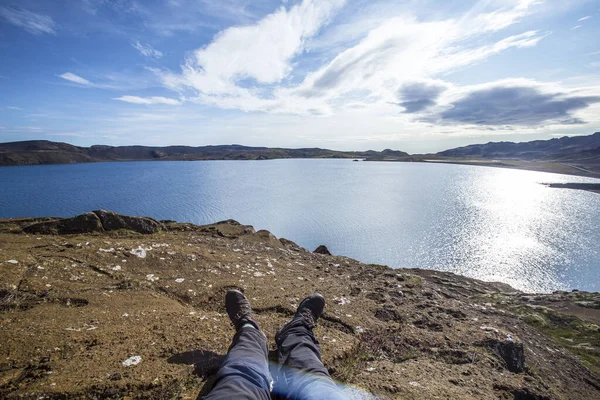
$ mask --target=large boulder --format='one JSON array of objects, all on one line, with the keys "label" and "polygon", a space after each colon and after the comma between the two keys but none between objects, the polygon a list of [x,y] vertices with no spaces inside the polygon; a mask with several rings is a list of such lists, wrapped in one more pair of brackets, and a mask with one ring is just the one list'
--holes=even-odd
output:
[{"label": "large boulder", "polygon": [[313,253],[327,255],[332,255],[328,249],[325,245],[319,245],[313,252]]},{"label": "large boulder", "polygon": [[266,244],[267,246],[272,247],[278,248],[282,247],[282,244],[278,238],[269,231],[267,230],[259,230],[253,235],[251,235],[258,239],[257,240],[261,242]]},{"label": "large boulder", "polygon": [[254,227],[247,225],[243,225],[236,221],[231,219],[228,220],[220,221],[216,223],[200,227],[201,231],[209,232],[222,237],[236,238],[241,236],[254,234],[255,232]]},{"label": "large boulder", "polygon": [[83,233],[100,232],[104,231],[102,224],[98,216],[92,212],[88,212],[71,218],[57,219],[37,223],[24,227],[23,230],[28,233],[43,234],[70,234]]},{"label": "large boulder", "polygon": [[290,250],[298,252],[302,250],[303,249],[294,242],[285,238],[280,238],[279,241],[282,245]]},{"label": "large boulder", "polygon": [[101,222],[104,230],[109,231],[122,229],[125,230],[130,230],[144,234],[149,234],[158,232],[162,230],[166,230],[165,226],[160,222],[154,219],[147,217],[127,216],[104,210],[97,210],[92,212],[97,215]]},{"label": "large boulder", "polygon": [[70,218],[58,218],[40,222],[24,227],[23,231],[28,233],[43,234],[74,234],[98,232],[117,230],[121,229],[125,230],[129,230],[144,234],[148,234],[155,233],[161,230],[166,230],[165,226],[161,223],[151,218],[145,217],[135,217],[118,214],[110,211],[102,210],[89,212]]},{"label": "large boulder", "polygon": [[508,337],[504,340],[500,340],[490,339],[484,343],[489,347],[501,358],[505,361],[507,370],[516,373],[522,373],[525,369],[525,360],[523,343],[514,339]]}]

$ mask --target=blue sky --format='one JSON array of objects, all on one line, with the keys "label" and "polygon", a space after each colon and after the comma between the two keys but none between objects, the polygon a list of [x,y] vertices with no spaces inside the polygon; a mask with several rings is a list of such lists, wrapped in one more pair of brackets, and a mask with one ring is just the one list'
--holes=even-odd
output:
[{"label": "blue sky", "polygon": [[126,0],[3,0],[0,11],[0,141],[43,139],[83,145],[101,144],[188,145],[231,144],[295,147],[319,147],[354,150],[394,148],[414,153],[431,152],[471,143],[504,140],[521,141],[600,132],[600,6],[596,0],[490,0],[474,1],[422,0],[418,1],[314,0],[285,1],[189,0],[138,1]]}]

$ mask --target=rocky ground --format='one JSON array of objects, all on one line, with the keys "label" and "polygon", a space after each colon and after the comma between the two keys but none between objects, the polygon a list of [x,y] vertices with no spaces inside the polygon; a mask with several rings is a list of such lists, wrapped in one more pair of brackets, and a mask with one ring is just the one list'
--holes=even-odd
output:
[{"label": "rocky ground", "polygon": [[123,217],[95,211],[73,220],[41,219],[0,220],[0,398],[171,398],[192,399],[210,387],[210,379],[227,349],[234,332],[223,309],[223,296],[229,288],[241,288],[251,301],[272,348],[276,331],[289,319],[302,297],[318,291],[327,298],[326,313],[316,331],[322,346],[324,362],[331,372],[354,396],[408,399],[600,399],[600,294],[573,291],[542,295],[521,293],[503,284],[487,283],[447,273],[413,269],[393,270],[383,266],[366,264],[344,257],[313,253],[289,241],[232,221],[206,226]]}]

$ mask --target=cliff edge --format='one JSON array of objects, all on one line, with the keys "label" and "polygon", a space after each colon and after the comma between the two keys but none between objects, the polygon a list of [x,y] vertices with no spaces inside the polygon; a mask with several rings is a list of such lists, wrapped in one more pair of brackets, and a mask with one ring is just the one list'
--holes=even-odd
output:
[{"label": "cliff edge", "polygon": [[313,253],[290,241],[230,220],[204,226],[125,216],[101,210],[71,218],[0,219],[0,398],[195,398],[210,387],[210,379],[226,352],[234,332],[223,308],[223,296],[229,288],[241,288],[251,301],[273,350],[275,332],[289,319],[300,299],[316,291],[327,298],[326,312],[316,330],[326,367],[354,398],[587,399],[600,398],[600,294],[575,291],[549,294],[526,294],[499,283],[489,283],[437,271],[412,269],[395,270],[339,256]]}]

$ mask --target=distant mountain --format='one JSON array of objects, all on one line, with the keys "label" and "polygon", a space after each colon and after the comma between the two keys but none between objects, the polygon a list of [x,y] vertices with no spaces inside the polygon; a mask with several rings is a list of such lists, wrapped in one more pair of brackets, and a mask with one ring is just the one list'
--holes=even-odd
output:
[{"label": "distant mountain", "polygon": [[537,160],[552,161],[580,161],[584,160],[589,161],[595,160],[600,163],[600,131],[591,135],[556,138],[548,140],[539,140],[519,143],[509,142],[492,142],[485,144],[477,144],[451,149],[437,153],[438,156],[458,158],[503,159]]},{"label": "distant mountain", "polygon": [[485,144],[476,144],[443,151],[433,155],[410,156],[405,152],[393,150],[348,152],[317,148],[303,148],[297,149],[242,146],[238,144],[195,147],[181,146],[154,147],[150,146],[116,146],[97,145],[89,147],[80,147],[65,143],[41,140],[4,143],[0,143],[0,166],[13,165],[56,164],[117,161],[180,160],[256,160],[291,158],[364,158],[370,161],[422,161],[425,156],[449,159],[459,163],[461,159],[500,160],[507,159],[528,161],[573,162],[585,167],[592,165],[594,170],[600,168],[600,131],[591,135],[559,138],[518,143],[510,142],[492,142]]},{"label": "distant mountain", "polygon": [[146,146],[114,146],[97,145],[89,147],[80,147],[64,143],[40,140],[5,143],[0,143],[0,165],[60,164],[112,161],[182,160],[259,160],[289,158],[358,158],[397,159],[409,155],[405,152],[386,149],[382,151],[347,152],[316,148],[287,149],[283,148],[251,147],[236,145],[203,146],[199,147],[183,146],[154,147]]}]

